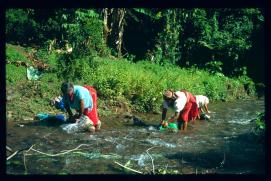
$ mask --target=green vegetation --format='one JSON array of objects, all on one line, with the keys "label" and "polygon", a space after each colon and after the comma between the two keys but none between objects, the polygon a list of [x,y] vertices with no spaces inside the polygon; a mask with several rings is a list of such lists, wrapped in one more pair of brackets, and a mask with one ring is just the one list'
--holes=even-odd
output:
[{"label": "green vegetation", "polygon": [[[19,91],[14,90],[19,97],[23,97],[24,101],[17,99],[11,104],[7,104],[9,110],[14,110],[15,106],[20,106],[24,110],[17,114],[24,114],[30,116],[37,112],[41,112],[45,110],[53,112],[55,110],[48,104],[50,99],[60,94],[60,85],[65,79],[81,85],[87,84],[92,85],[96,88],[102,105],[106,102],[120,102],[125,103],[131,108],[136,111],[143,112],[151,112],[149,111],[159,112],[162,99],[162,93],[165,89],[170,88],[177,90],[185,89],[190,91],[195,94],[200,94],[207,95],[212,100],[232,100],[238,98],[243,98],[253,96],[255,92],[252,80],[244,76],[237,78],[229,78],[221,74],[213,74],[207,71],[198,69],[194,67],[190,68],[180,68],[170,64],[163,66],[146,61],[138,61],[136,64],[125,59],[112,60],[107,58],[101,58],[92,56],[78,59],[70,59],[71,63],[67,64],[62,64],[66,59],[62,58],[68,55],[58,57],[43,50],[38,50],[37,55],[41,59],[46,60],[51,65],[56,67],[57,72],[45,72],[39,81],[26,81],[26,68],[8,64],[6,70],[7,89],[14,89],[13,85],[20,87]],[[14,51],[15,47],[7,49],[7,55]],[[19,52],[18,56],[22,56]],[[7,47],[13,47],[8,45]]]},{"label": "green vegetation", "polygon": [[[253,98],[258,93],[264,94],[263,51],[263,26],[264,22],[263,9],[255,8],[232,9],[174,8],[167,9],[161,8],[110,8],[88,9],[77,8],[61,9],[17,9],[5,10],[6,20],[5,32],[6,42],[6,114],[8,121],[18,121],[21,128],[27,125],[22,123],[36,122],[33,118],[38,113],[62,113],[49,104],[51,99],[61,94],[60,87],[62,82],[69,81],[77,85],[91,85],[96,88],[98,95],[98,112],[104,122],[104,127],[117,126],[135,121],[134,112],[160,113],[163,91],[170,88],[176,90],[185,89],[195,95],[201,94],[209,97],[211,101],[228,101],[239,99]],[[264,113],[259,113],[255,123],[255,134],[262,138],[265,128]],[[39,80],[31,81],[27,79],[27,69],[31,65],[43,72]],[[155,174],[182,174],[184,171],[165,167],[155,169]],[[41,139],[51,146],[58,145],[58,141],[52,144],[46,137],[54,132],[55,128],[47,127]],[[59,174],[69,174],[72,161],[68,161]],[[23,167],[22,162],[8,160],[7,165],[11,167]],[[81,152],[74,153],[79,156],[91,159],[94,155]],[[30,139],[26,138],[26,143],[24,138],[19,140],[24,144],[38,141],[35,137]],[[145,167],[142,173],[147,174],[154,174],[154,169]],[[101,155],[111,160],[117,155]],[[131,173],[130,170],[119,168],[123,173]],[[129,160],[125,165],[134,167]],[[101,170],[106,170],[108,165],[106,163]],[[24,174],[29,174],[24,163],[25,169]],[[46,155],[42,160],[48,162]],[[102,149],[103,153],[109,149]],[[224,153],[223,164],[226,158]],[[157,118],[153,114],[147,114]]]},{"label": "green vegetation", "polygon": [[[91,66],[78,67],[80,73],[78,76],[74,75],[74,78],[78,77],[81,78],[78,82],[94,85],[97,89],[99,94],[102,99],[125,100],[137,110],[142,112],[155,111],[159,111],[162,99],[162,93],[165,89],[170,88],[177,90],[185,89],[197,94],[201,94],[209,96],[211,100],[230,100],[243,97],[248,96],[246,91],[244,88],[244,83],[239,79],[228,78],[223,76],[212,75],[206,71],[194,69],[183,69],[168,65],[169,66],[161,66],[144,61],[140,61],[136,63],[132,63],[126,60],[120,60],[114,61],[106,59],[97,58],[91,61]],[[249,91],[253,96],[254,91],[253,88],[249,87]],[[250,80],[246,80],[248,82],[252,84],[254,83]]]},{"label": "green vegetation", "polygon": [[9,65],[6,65],[6,78],[7,84],[14,85],[15,85],[20,81],[25,81],[26,79],[26,68],[24,67],[15,67],[17,66],[10,64],[12,65],[7,64]]},{"label": "green vegetation", "polygon": [[8,9],[6,12],[6,32],[7,42],[14,44],[28,45],[30,48],[33,45],[53,50],[60,48],[64,49],[70,46],[73,50],[73,60],[87,56],[111,57],[116,56],[119,58],[126,58],[131,61],[147,60],[161,65],[168,64],[185,67],[191,67],[195,66],[201,69],[208,67],[215,68],[209,71],[218,71],[228,76],[241,76],[246,74],[258,82],[264,82],[263,72],[259,74],[263,68],[263,54],[262,50],[263,36],[263,26],[264,18],[262,9],[254,8],[232,9],[206,9],[200,8],[186,9],[134,8],[128,9],[122,8],[80,9],[52,9],[48,10],[38,9]]},{"label": "green vegetation", "polygon": [[19,46],[15,46],[10,44],[7,44],[6,47],[6,59],[10,61],[22,61],[30,63],[30,61],[28,60],[26,55],[21,52],[25,52],[25,48]]},{"label": "green vegetation", "polygon": [[255,120],[255,127],[254,131],[255,135],[262,137],[264,136],[265,131],[266,127],[265,118],[265,114],[264,112],[260,112],[257,114],[257,118]]},{"label": "green vegetation", "polygon": [[[15,98],[12,102],[7,104],[8,108],[22,106],[24,110],[19,113],[28,115],[44,110],[53,111],[49,105],[49,99],[59,94],[59,87],[62,81],[70,81],[76,84],[91,84],[97,89],[100,100],[100,105],[114,105],[118,102],[122,103],[136,111],[145,112],[159,112],[162,99],[162,93],[165,89],[172,88],[176,90],[185,89],[195,94],[205,94],[212,100],[221,100],[225,101],[245,98],[256,95],[255,84],[250,77],[251,68],[247,67],[249,60],[248,56],[251,47],[257,52],[259,33],[263,23],[262,9],[161,9],[155,8],[151,9],[141,8],[125,9],[105,8],[103,9],[60,9],[56,10],[20,9],[10,9],[6,11],[6,33],[7,37],[6,52],[7,59],[11,64],[6,64],[6,73],[7,89],[12,90]],[[34,65],[29,56],[48,64],[51,68],[44,73],[39,81],[26,81],[26,68],[16,64],[17,61],[24,62],[30,65]],[[22,97],[24,101],[17,99]]]}]

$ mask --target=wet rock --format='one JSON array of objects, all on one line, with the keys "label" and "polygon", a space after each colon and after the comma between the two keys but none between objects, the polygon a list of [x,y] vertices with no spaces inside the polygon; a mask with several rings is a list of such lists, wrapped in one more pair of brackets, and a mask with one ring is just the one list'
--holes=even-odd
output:
[{"label": "wet rock", "polygon": [[133,115],[131,113],[127,112],[128,113],[124,113],[123,117],[124,115],[124,118],[131,119],[133,118]]},{"label": "wet rock", "polygon": [[117,151],[124,151],[126,147],[127,146],[121,145],[123,144],[118,144],[116,147]]},{"label": "wet rock", "polygon": [[24,125],[22,124],[16,124],[20,127],[24,127]]},{"label": "wet rock", "polygon": [[146,125],[143,120],[140,119],[134,116],[133,115],[132,121],[133,119],[133,124],[139,126],[146,126]]},{"label": "wet rock", "polygon": [[23,120],[26,121],[33,121],[34,119],[35,118],[28,117],[24,117]]},{"label": "wet rock", "polygon": [[210,120],[210,116],[206,114],[204,114],[204,113],[200,115],[200,120]]},{"label": "wet rock", "polygon": [[153,126],[149,126],[148,129],[150,131],[158,131],[156,130],[158,129]]}]

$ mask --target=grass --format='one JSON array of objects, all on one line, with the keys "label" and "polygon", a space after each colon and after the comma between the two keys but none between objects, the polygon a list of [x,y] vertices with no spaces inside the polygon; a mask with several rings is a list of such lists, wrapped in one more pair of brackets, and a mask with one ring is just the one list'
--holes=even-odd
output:
[{"label": "grass", "polygon": [[12,44],[6,44],[6,59],[12,61],[22,61],[30,63],[30,60],[28,60],[26,54],[24,54],[24,52],[26,53],[26,49],[20,46],[10,45]]},{"label": "grass", "polygon": [[250,95],[248,93],[244,86],[246,82],[237,78],[229,78],[225,76],[219,76],[213,75],[206,71],[193,68],[191,69],[185,69],[172,66],[161,66],[145,61],[141,61],[137,63],[133,63],[126,60],[113,60],[102,58],[96,58],[90,62],[90,66],[86,68],[82,67],[76,67],[84,73],[80,81],[73,78],[73,82],[77,83],[94,85],[97,89],[99,96],[103,99],[124,100],[133,106],[134,110],[141,112],[159,111],[162,100],[162,94],[165,89],[171,88],[177,90],[185,89],[196,95],[200,94],[208,96],[211,100],[225,100],[225,101],[243,98],[246,98],[253,95],[253,88],[249,87]]},{"label": "grass", "polygon": [[19,82],[24,81],[26,81],[27,77],[26,79],[26,68],[21,66],[19,67],[16,66],[12,64],[7,64],[6,67],[6,84],[15,85]]},{"label": "grass", "polygon": [[[199,94],[207,95],[211,100],[231,100],[250,97],[254,95],[254,84],[248,77],[235,78],[231,78],[221,75],[213,75],[206,71],[194,68],[188,69],[180,68],[172,65],[162,66],[145,61],[141,61],[134,63],[124,59],[113,60],[106,58],[82,58],[76,60],[70,69],[66,67],[62,67],[57,63],[58,56],[54,54],[49,54],[42,50],[38,50],[36,55],[42,60],[54,67],[58,71],[52,72],[45,72],[39,81],[30,81],[26,79],[26,68],[9,64],[6,67],[6,82],[7,88],[13,91],[17,98],[7,103],[7,110],[14,110],[19,117],[30,116],[39,112],[52,112],[56,110],[49,105],[49,100],[54,97],[60,95],[60,85],[64,79],[63,72],[65,69],[74,84],[85,85],[83,84],[93,85],[97,90],[99,99],[100,111],[104,105],[109,104],[113,106],[119,102],[124,103],[135,111],[142,112],[160,112],[160,108],[162,100],[162,94],[165,89],[171,88],[175,90],[185,89],[196,95]],[[26,52],[32,50],[29,48],[24,48],[7,44],[6,54],[9,59],[29,61],[25,56]],[[102,111],[104,116],[108,114],[104,111]]]}]

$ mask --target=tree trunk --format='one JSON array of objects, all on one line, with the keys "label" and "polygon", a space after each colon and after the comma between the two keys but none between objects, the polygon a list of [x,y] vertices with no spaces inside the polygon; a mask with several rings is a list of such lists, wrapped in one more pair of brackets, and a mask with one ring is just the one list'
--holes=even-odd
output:
[{"label": "tree trunk", "polygon": [[102,10],[103,16],[103,26],[104,24],[103,32],[104,40],[107,46],[113,48],[116,52],[119,59],[122,55],[122,53],[123,37],[124,27],[126,10],[123,8],[105,8]]},{"label": "tree trunk", "polygon": [[103,32],[104,39],[106,46],[108,43],[108,37],[111,32],[112,28],[111,26],[110,29],[108,25],[109,21],[109,16],[112,14],[113,10],[113,9],[104,8],[102,11],[103,15],[103,25],[104,23]]},{"label": "tree trunk", "polygon": [[118,9],[118,18],[119,16],[118,20],[119,18],[118,27],[118,38],[116,44],[117,42],[117,47],[118,57],[119,59],[122,55],[122,51],[121,53],[123,39],[124,25],[124,17],[126,12],[125,9]]}]

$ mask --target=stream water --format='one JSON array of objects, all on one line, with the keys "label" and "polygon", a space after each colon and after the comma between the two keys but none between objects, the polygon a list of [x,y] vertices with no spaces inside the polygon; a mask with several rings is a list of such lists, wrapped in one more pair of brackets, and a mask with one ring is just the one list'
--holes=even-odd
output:
[{"label": "stream water", "polygon": [[[247,100],[235,102],[220,102],[210,103],[211,118],[209,121],[203,120],[197,120],[195,124],[190,123],[186,133],[178,132],[179,133],[160,132],[155,128],[159,122],[161,115],[149,114],[134,114],[147,124],[144,126],[137,126],[117,115],[102,117],[102,130],[94,134],[86,133],[81,133],[67,134],[59,125],[51,126],[42,124],[38,121],[26,123],[18,126],[17,122],[11,121],[7,121],[7,145],[14,150],[18,150],[24,148],[29,147],[34,144],[34,149],[45,153],[54,154],[59,153],[64,150],[70,150],[75,148],[82,144],[79,150],[58,156],[51,157],[32,151],[27,152],[24,160],[23,152],[20,152],[6,163],[6,174],[113,174],[134,173],[132,172],[124,172],[123,168],[116,164],[114,160],[124,165],[130,160],[129,167],[139,171],[148,172],[152,171],[152,158],[155,169],[173,169],[178,171],[183,174],[203,174],[207,173],[230,174],[258,174],[265,173],[265,149],[264,144],[257,141],[252,133],[253,123],[251,120],[255,118],[257,112],[264,110],[264,99],[259,99],[255,100]],[[148,151],[149,156],[145,150],[152,148]]]}]

